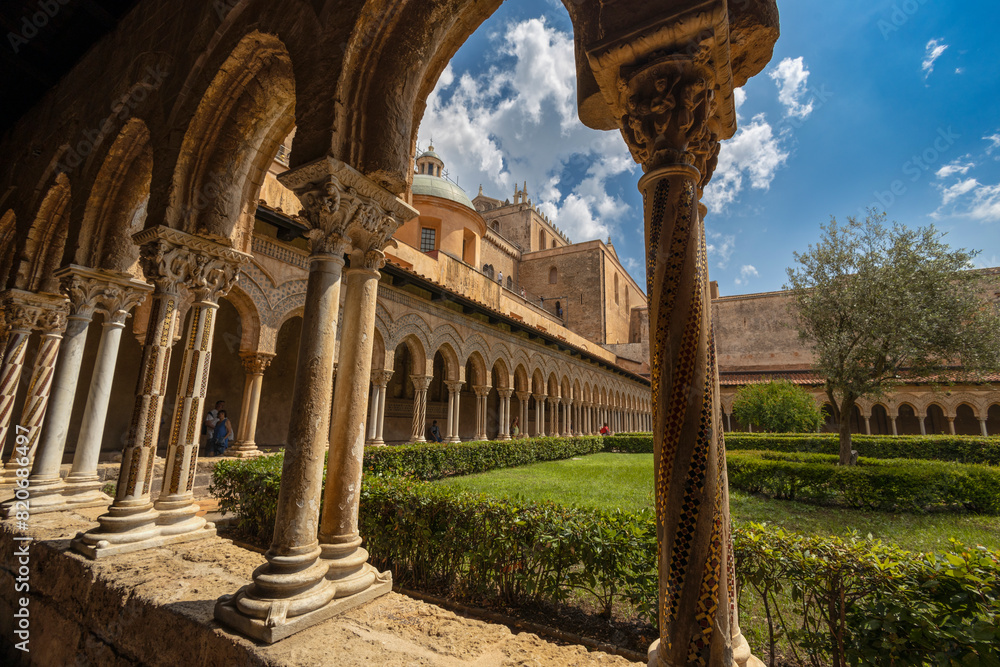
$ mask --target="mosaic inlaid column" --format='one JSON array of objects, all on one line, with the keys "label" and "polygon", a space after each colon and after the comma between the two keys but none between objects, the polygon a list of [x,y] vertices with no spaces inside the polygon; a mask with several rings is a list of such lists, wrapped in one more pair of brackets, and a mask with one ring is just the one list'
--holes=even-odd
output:
[{"label": "mosaic inlaid column", "polygon": [[182,283],[186,275],[184,268],[187,251],[155,240],[140,247],[140,258],[146,279],[154,285],[132,415],[123,450],[115,498],[107,513],[98,518],[100,526],[77,536],[72,543],[73,549],[92,558],[143,548],[147,540],[155,540],[159,535],[156,520],[158,516],[151,500],[151,487],[162,409],[166,391],[170,359]]},{"label": "mosaic inlaid column", "polygon": [[426,442],[426,400],[428,388],[433,376],[415,375],[410,376],[414,387],[413,414],[411,430],[410,443],[422,442]]},{"label": "mosaic inlaid column", "polygon": [[240,355],[245,374],[245,387],[243,393],[240,418],[236,442],[226,451],[227,455],[242,458],[258,456],[262,454],[256,445],[255,438],[264,373],[273,359],[275,355],[270,353],[252,352],[241,352]]},{"label": "mosaic inlaid column", "polygon": [[[58,363],[53,377],[47,417],[41,429],[38,452],[29,477],[32,511],[43,511],[46,506],[60,503],[59,489],[62,485],[60,471],[89,327],[96,309],[98,300],[105,287],[104,281],[89,280],[86,275],[68,274],[64,271],[57,273],[62,279],[62,288],[69,298],[69,312]],[[4,511],[5,516],[10,508],[5,504]]]},{"label": "mosaic inlaid column", "polygon": [[103,293],[99,306],[105,317],[101,330],[101,334],[83,417],[77,441],[71,470],[65,479],[61,494],[64,505],[51,507],[57,509],[108,505],[112,499],[101,491],[102,481],[98,475],[97,470],[122,333],[130,311],[145,299],[152,286],[133,279],[129,274],[118,274],[109,278],[115,280]]},{"label": "mosaic inlaid column", "polygon": [[[40,331],[40,338],[27,391],[18,424],[28,430],[27,456],[29,464],[33,463],[48,405],[57,362],[67,322],[65,299],[61,299],[57,310],[47,310],[38,317],[36,324]],[[12,456],[6,461],[3,474],[3,484],[13,484],[16,480],[16,471],[18,467],[14,459],[22,457],[19,451],[17,457],[13,456],[15,451],[12,447]]]},{"label": "mosaic inlaid column", "polygon": [[372,383],[375,394],[375,399],[373,403],[373,413],[371,417],[373,421],[373,432],[371,432],[372,438],[370,444],[374,446],[381,446],[385,444],[383,437],[383,433],[387,385],[394,371],[391,370],[379,369],[372,371]]},{"label": "mosaic inlaid column", "polygon": [[454,380],[449,380],[444,382],[449,392],[448,407],[447,436],[444,442],[456,443],[461,442],[459,432],[460,402],[461,390],[464,385],[464,381]]},{"label": "mosaic inlaid column", "polygon": [[0,454],[4,452],[3,460],[10,460],[15,445],[13,436],[10,451],[5,453],[6,438],[12,423],[16,397],[22,373],[30,335],[43,318],[51,317],[50,313],[62,307],[63,299],[35,294],[19,290],[10,290],[4,294],[5,326],[7,333],[3,364],[0,368]]},{"label": "mosaic inlaid column", "polygon": [[200,508],[194,501],[194,487],[207,388],[210,370],[219,299],[228,293],[237,280],[240,268],[250,258],[227,247],[196,237],[175,237],[176,231],[168,235],[177,247],[187,247],[193,252],[185,285],[194,297],[190,312],[171,425],[161,489],[154,506],[159,512],[158,522],[161,537],[194,539],[214,534],[214,526],[198,515]]}]

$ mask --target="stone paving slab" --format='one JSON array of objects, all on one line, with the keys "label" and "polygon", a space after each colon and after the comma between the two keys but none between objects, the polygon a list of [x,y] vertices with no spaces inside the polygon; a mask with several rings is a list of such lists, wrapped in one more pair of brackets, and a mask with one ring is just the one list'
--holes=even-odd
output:
[{"label": "stone paving slab", "polygon": [[234,592],[248,581],[254,568],[264,562],[263,556],[219,537],[93,561],[67,551],[71,536],[94,525],[101,508],[34,516],[27,532],[37,541],[31,545],[32,653],[26,654],[11,650],[12,595],[16,564],[14,535],[19,534],[11,519],[0,524],[0,663],[41,665],[86,664],[101,666],[147,665],[306,666],[369,667],[373,666],[490,667],[495,666],[572,667],[640,665],[621,657],[590,651],[583,647],[559,645],[529,633],[514,634],[508,627],[463,617],[425,602],[392,593],[271,646],[260,645],[227,631],[214,620],[213,611],[217,597]]}]

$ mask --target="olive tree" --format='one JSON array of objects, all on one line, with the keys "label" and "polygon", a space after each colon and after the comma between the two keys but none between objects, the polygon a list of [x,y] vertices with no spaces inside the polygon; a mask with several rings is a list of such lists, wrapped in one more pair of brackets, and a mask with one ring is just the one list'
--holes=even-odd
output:
[{"label": "olive tree", "polygon": [[823,419],[821,412],[814,399],[808,392],[786,380],[779,380],[766,383],[746,385],[738,390],[734,398],[732,413],[742,424],[751,424],[763,431],[775,433],[812,433],[818,431]]},{"label": "olive tree", "polygon": [[797,266],[787,269],[788,289],[794,290],[793,311],[800,337],[815,351],[815,371],[825,379],[825,388],[840,426],[840,463],[847,466],[851,459],[850,417],[859,398],[876,398],[903,381],[917,379],[928,382],[975,381],[1000,368],[1000,313],[987,283],[997,277],[972,269],[977,251],[950,248],[933,225],[914,230],[896,223],[887,228],[884,214],[871,209],[863,222],[849,216],[846,226],[833,219],[823,227],[820,241],[802,254],[793,253]]}]

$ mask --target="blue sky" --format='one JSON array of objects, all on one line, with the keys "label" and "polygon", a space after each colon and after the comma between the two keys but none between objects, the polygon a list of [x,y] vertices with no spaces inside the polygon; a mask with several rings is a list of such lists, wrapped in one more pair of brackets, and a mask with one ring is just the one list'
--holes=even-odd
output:
[{"label": "blue sky", "polygon": [[[940,0],[844,0],[834,3],[779,0],[782,33],[770,64],[738,93],[740,130],[722,148],[719,166],[706,193],[710,272],[724,296],[781,289],[794,256],[818,240],[821,222],[862,215],[869,205],[886,210],[890,219],[914,227],[934,223],[952,246],[979,249],[979,266],[1000,266],[1000,41],[994,37],[1000,5],[982,0],[955,2]],[[487,195],[510,198],[515,185],[527,181],[530,198],[576,241],[610,237],[627,269],[644,286],[641,197],[635,187],[642,169],[633,163],[619,133],[588,130],[577,121],[571,26],[564,8],[553,0],[508,0],[459,50],[430,98],[417,143],[423,149],[432,138],[452,177],[474,197],[481,183]]]}]

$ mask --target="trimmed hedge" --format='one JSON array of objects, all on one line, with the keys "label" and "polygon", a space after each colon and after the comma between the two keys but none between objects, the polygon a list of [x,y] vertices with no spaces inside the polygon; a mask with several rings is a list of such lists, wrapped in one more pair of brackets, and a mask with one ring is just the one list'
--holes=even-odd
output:
[{"label": "trimmed hedge", "polygon": [[[772,652],[778,637],[787,636],[800,659],[818,664],[1000,664],[1000,554],[955,544],[953,553],[917,555],[872,541],[802,536],[755,524],[733,528],[737,579],[742,583],[741,604],[764,606]],[[601,511],[473,494],[401,477],[365,474],[361,496],[360,525],[374,564],[392,569],[398,583],[503,604],[562,603],[571,594],[588,598],[606,615],[622,604],[655,624],[657,587],[655,520],[651,512]],[[222,511],[236,511],[243,525],[256,525],[256,538],[266,543],[271,537],[282,457],[278,455],[252,460],[219,462],[214,473],[213,492],[220,496]]]},{"label": "trimmed hedge", "polygon": [[[917,459],[1000,466],[1000,437],[935,435],[931,436],[880,436],[852,435],[852,446],[863,457],[886,459]],[[786,434],[727,432],[725,436],[727,450],[761,450],[785,452],[803,452],[829,454],[839,454],[839,434]],[[606,450],[639,453],[651,453],[653,449],[652,433],[633,433],[605,436]]]},{"label": "trimmed hedge", "polygon": [[810,502],[843,504],[851,508],[904,511],[925,511],[931,509],[957,509],[989,514],[1000,514],[1000,469],[987,466],[903,459],[887,460],[860,458],[857,466],[847,467],[837,465],[838,457],[834,455],[802,453],[798,454],[763,451],[729,451],[727,457],[729,483],[734,488],[775,498]]},{"label": "trimmed hedge", "polygon": [[466,442],[452,444],[434,443],[381,447],[369,447],[365,448],[364,471],[378,475],[400,475],[422,480],[434,480],[450,476],[471,474],[545,461],[559,460],[603,451],[604,445],[600,436],[569,438],[551,437],[518,439],[505,441]]}]

